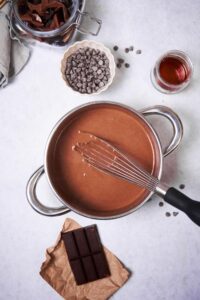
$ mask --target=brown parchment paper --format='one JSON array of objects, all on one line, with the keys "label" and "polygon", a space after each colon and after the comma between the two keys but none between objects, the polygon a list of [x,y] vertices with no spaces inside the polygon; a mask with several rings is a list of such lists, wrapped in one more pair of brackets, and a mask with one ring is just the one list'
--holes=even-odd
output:
[{"label": "brown parchment paper", "polygon": [[109,266],[111,274],[111,276],[106,278],[102,279],[78,286],[76,284],[68,259],[63,241],[61,239],[61,232],[65,232],[76,229],[81,227],[78,223],[73,220],[69,218],[65,220],[62,230],[59,235],[55,246],[51,247],[46,250],[46,261],[42,264],[40,274],[64,299],[71,300],[106,300],[124,284],[128,279],[130,273],[120,262],[114,254],[104,247],[105,252]]}]

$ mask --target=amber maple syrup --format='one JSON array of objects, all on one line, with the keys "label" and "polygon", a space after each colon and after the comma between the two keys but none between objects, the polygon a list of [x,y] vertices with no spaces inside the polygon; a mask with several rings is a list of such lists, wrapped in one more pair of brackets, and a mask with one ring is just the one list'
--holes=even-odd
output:
[{"label": "amber maple syrup", "polygon": [[181,51],[175,50],[174,51],[170,51],[161,57],[157,62],[152,72],[151,77],[153,83],[156,88],[162,92],[169,93],[174,93],[179,91],[186,87],[189,83],[191,78],[192,72],[192,64],[188,56]]},{"label": "amber maple syrup", "polygon": [[168,56],[170,57],[166,57],[160,62],[159,69],[159,73],[161,78],[166,82],[170,84],[177,85],[184,83],[188,78],[190,71],[188,68],[187,64],[182,60],[178,58]]}]

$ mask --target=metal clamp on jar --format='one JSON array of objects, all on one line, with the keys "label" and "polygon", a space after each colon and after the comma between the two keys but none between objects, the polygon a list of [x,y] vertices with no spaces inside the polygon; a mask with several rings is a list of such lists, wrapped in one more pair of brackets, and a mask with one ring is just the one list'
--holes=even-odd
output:
[{"label": "metal clamp on jar", "polygon": [[[16,36],[21,39],[25,39],[34,40],[57,46],[63,46],[71,42],[75,36],[77,32],[84,34],[90,34],[94,36],[97,36],[101,28],[102,22],[101,20],[90,15],[88,12],[84,11],[85,4],[85,0],[71,0],[72,4],[70,8],[70,16],[68,20],[64,24],[59,27],[55,29],[46,31],[42,31],[36,30],[27,25],[27,23],[22,21],[19,14],[18,10],[18,6],[19,0],[14,0],[12,3],[11,13],[10,20],[10,24],[11,34]],[[97,23],[96,32],[89,31],[82,27],[82,22],[83,24],[84,19],[88,19]],[[62,2],[68,1],[67,0],[63,0]]]}]

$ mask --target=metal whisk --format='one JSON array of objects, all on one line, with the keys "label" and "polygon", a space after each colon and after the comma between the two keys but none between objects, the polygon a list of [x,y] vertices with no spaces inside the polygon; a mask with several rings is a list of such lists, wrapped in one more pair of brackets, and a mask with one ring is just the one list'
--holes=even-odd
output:
[{"label": "metal whisk", "polygon": [[85,162],[99,170],[104,172],[121,178],[145,188],[151,191],[154,191],[158,183],[158,179],[149,174],[149,173],[137,165],[132,159],[130,160],[127,156],[122,153],[116,148],[104,140],[101,139],[94,136],[95,140],[90,141],[86,143],[79,143],[75,145],[75,150],[79,152],[82,156]]},{"label": "metal whisk", "polygon": [[86,143],[77,143],[73,148],[80,153],[84,161],[98,170],[103,172],[123,179],[137,185],[147,189],[148,190],[154,192],[164,199],[167,202],[185,212],[196,224],[200,226],[200,202],[192,200],[188,197],[174,188],[170,187],[170,188],[163,184],[158,179],[153,176],[138,164],[134,159],[129,157],[118,149],[106,141],[96,136],[92,135],[92,139]]}]

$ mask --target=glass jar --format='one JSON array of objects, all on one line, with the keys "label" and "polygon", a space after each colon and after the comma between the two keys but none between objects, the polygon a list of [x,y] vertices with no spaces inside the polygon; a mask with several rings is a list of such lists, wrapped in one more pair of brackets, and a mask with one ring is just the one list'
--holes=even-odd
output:
[{"label": "glass jar", "polygon": [[[96,36],[99,32],[101,28],[102,22],[101,20],[96,18],[92,16],[87,12],[84,11],[85,4],[85,0],[72,0],[72,6],[70,18],[61,26],[53,30],[47,31],[41,31],[35,30],[31,28],[24,22],[21,19],[18,12],[18,0],[14,0],[12,3],[10,20],[10,24],[11,34],[16,35],[19,39],[23,39],[34,40],[46,43],[52,45],[63,46],[69,43],[75,36],[77,32],[85,34],[90,34]],[[86,18],[97,23],[97,28],[96,32],[92,32],[82,28],[82,22],[84,18]]]},{"label": "glass jar", "polygon": [[193,72],[193,65],[188,55],[182,51],[178,50],[171,50],[166,53],[159,58],[156,62],[152,70],[150,75],[153,86],[159,91],[163,93],[169,94],[173,94],[181,91],[188,86],[191,81],[192,76]]}]

